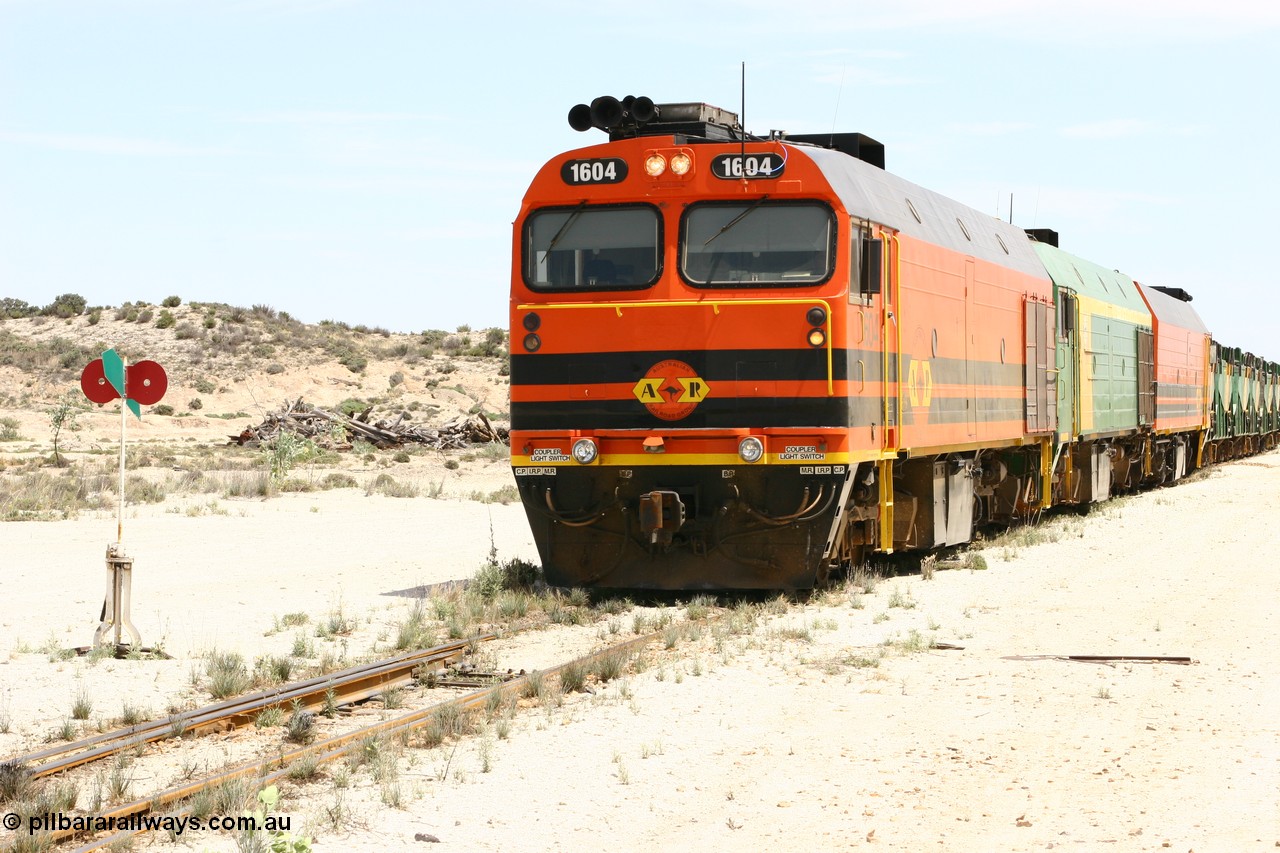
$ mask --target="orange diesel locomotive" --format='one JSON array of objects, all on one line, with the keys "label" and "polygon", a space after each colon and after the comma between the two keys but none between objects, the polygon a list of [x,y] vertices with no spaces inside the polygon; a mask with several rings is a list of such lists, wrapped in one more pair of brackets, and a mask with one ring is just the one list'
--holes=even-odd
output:
[{"label": "orange diesel locomotive", "polygon": [[523,200],[512,238],[511,462],[549,581],[556,585],[670,589],[812,587],[834,567],[860,559],[865,549],[923,548],[967,542],[976,520],[1010,518],[1050,504],[1056,414],[1053,284],[1023,231],[883,171],[883,146],[860,134],[748,137],[733,114],[704,104],[654,104],[647,99],[600,98],[569,113],[575,129],[606,129],[610,141],[556,156],[539,171]]}]

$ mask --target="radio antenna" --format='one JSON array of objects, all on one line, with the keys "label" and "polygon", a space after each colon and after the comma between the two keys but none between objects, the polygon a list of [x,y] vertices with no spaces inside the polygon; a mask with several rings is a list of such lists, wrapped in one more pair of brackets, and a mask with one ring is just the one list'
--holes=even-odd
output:
[{"label": "radio antenna", "polygon": [[843,86],[847,69],[847,64],[842,67],[842,74],[840,83],[838,89],[831,131],[831,135],[829,143],[831,147],[834,147],[834,136],[838,120],[838,114],[841,101]]},{"label": "radio antenna", "polygon": [[745,123],[745,61],[741,61],[740,90],[740,166],[742,170],[742,180],[745,189],[747,183],[745,163],[745,140],[746,136]]}]

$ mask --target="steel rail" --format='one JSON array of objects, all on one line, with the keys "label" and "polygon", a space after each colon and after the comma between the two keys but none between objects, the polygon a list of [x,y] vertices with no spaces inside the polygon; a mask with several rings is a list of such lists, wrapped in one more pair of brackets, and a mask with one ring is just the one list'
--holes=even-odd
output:
[{"label": "steel rail", "polygon": [[[255,777],[259,786],[269,785],[287,775],[291,764],[305,757],[313,757],[320,765],[346,756],[352,745],[371,737],[409,733],[427,724],[446,708],[469,711],[483,709],[494,693],[504,696],[523,690],[532,674],[524,674],[491,687],[482,688],[404,715],[330,738],[318,743],[280,753],[274,757],[250,761],[195,782],[173,787],[94,817],[109,821],[120,821],[145,814],[188,798],[207,788],[248,777]],[[608,655],[631,651],[661,640],[664,632],[655,632],[598,650],[564,663],[538,671],[541,676],[559,676],[567,668],[575,665],[584,666]],[[99,850],[148,830],[139,829],[126,831],[92,841],[76,849],[71,853],[88,853]],[[48,833],[54,844],[59,844],[84,833],[69,829]],[[172,818],[188,815],[191,809],[185,808],[165,815]]]},{"label": "steel rail", "polygon": [[462,655],[472,644],[497,638],[495,634],[487,634],[356,666],[180,713],[164,720],[155,720],[13,758],[7,762],[27,766],[31,779],[48,776],[114,755],[136,746],[169,738],[177,731],[192,735],[223,726],[241,727],[254,722],[256,715],[271,707],[288,707],[297,701],[299,709],[312,710],[323,706],[331,689],[344,705],[371,698],[391,685],[408,680],[412,671],[423,664],[448,662]]}]

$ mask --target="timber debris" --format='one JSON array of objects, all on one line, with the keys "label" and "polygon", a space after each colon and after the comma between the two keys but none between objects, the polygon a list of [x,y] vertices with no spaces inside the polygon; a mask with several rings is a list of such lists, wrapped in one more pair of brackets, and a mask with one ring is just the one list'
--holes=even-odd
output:
[{"label": "timber debris", "polygon": [[349,450],[355,440],[365,441],[379,448],[394,447],[412,443],[424,445],[435,450],[460,449],[478,443],[509,442],[508,428],[493,425],[483,412],[459,415],[438,427],[419,426],[408,422],[409,414],[403,411],[393,419],[381,419],[371,422],[372,406],[351,415],[325,409],[305,403],[301,397],[294,401],[285,403],[278,411],[267,414],[261,423],[232,436],[229,443],[252,447],[271,444],[284,432],[315,441],[317,445],[335,450]]}]

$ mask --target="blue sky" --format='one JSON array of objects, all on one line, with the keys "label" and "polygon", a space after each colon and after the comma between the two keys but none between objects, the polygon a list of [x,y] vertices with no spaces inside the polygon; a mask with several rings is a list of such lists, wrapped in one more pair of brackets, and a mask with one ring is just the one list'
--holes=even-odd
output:
[{"label": "blue sky", "polygon": [[862,131],[884,142],[890,171],[997,216],[1027,227],[1056,227],[1065,249],[1149,283],[1184,287],[1218,339],[1280,360],[1275,240],[1280,117],[1272,90],[1280,78],[1280,4],[1241,0],[1070,0],[918,0],[914,2],[568,2],[453,4],[383,0],[0,0],[0,294],[41,304],[75,291],[96,305],[165,298],[270,305],[310,322],[330,318],[406,331],[506,324],[511,222],[534,170],[556,152],[604,139],[570,130],[565,117],[571,105],[606,93],[739,107],[740,62],[747,63],[746,124],[752,132]]}]

